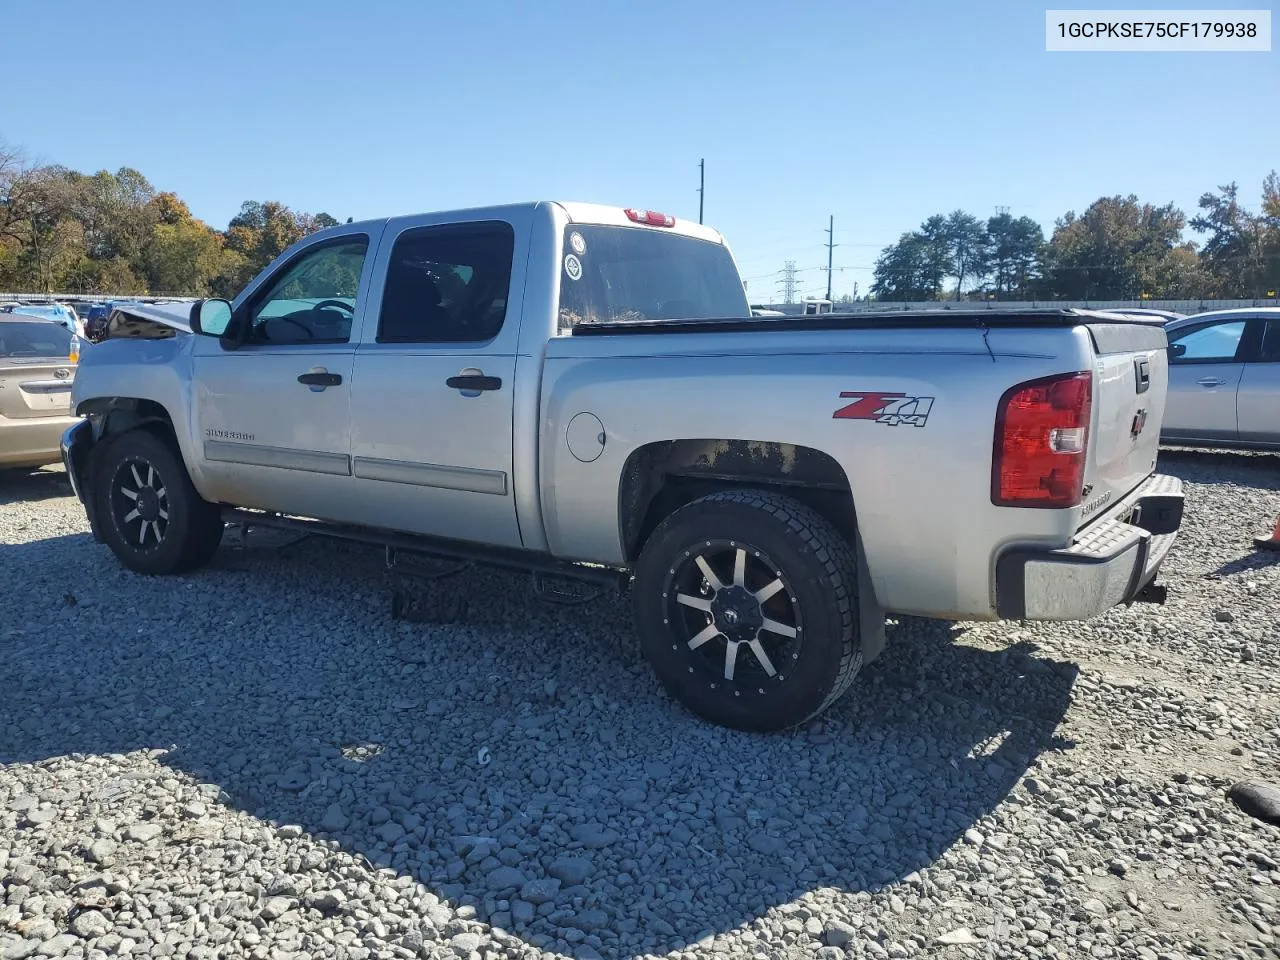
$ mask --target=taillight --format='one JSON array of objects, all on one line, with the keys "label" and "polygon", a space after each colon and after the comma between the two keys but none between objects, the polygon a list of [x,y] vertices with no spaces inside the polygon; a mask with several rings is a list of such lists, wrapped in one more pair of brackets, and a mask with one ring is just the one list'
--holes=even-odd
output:
[{"label": "taillight", "polygon": [[1000,506],[1055,508],[1073,507],[1081,503],[1092,400],[1092,376],[1089,371],[1029,381],[1015,386],[1002,395],[997,412],[991,495],[993,503]]},{"label": "taillight", "polygon": [[626,208],[624,212],[631,221],[654,226],[674,227],[676,221],[673,216],[653,211]]}]

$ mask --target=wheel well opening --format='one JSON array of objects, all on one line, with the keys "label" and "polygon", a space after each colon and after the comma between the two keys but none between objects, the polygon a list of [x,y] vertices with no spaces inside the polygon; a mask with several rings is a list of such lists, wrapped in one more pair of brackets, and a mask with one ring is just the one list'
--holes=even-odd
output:
[{"label": "wheel well opening", "polygon": [[856,519],[851,489],[844,471],[832,457],[814,448],[779,442],[714,439],[691,439],[651,443],[632,452],[624,468],[618,504],[626,559],[635,560],[654,529],[676,509],[707,494],[735,487],[765,489],[788,495],[809,506],[833,524],[850,543],[854,542]]},{"label": "wheel well opening", "polygon": [[155,401],[138,398],[111,397],[90,399],[81,404],[77,412],[89,418],[94,427],[95,438],[100,439],[138,428],[150,429],[167,439],[173,437],[175,432],[172,419],[164,406]]}]

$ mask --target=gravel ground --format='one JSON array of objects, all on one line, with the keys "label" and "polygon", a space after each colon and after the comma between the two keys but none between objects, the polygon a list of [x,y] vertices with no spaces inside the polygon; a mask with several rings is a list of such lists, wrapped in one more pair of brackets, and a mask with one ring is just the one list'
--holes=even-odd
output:
[{"label": "gravel ground", "polygon": [[888,651],[824,719],[788,735],[750,736],[703,725],[666,700],[637,653],[626,603],[608,599],[566,610],[535,601],[521,578],[469,571],[437,588],[472,607],[461,624],[407,624],[390,618],[390,577],[377,550],[313,540],[224,547],[212,567],[184,579],[149,579],[129,574],[88,537],[83,514],[57,469],[0,482],[0,960],[36,957],[621,957],[1280,957],[1280,829],[1249,818],[1225,797],[1237,779],[1280,780],[1280,565],[1250,547],[1280,509],[1280,458],[1184,453],[1163,455],[1162,467],[1189,482],[1189,515],[1166,571],[1170,602],[1116,610],[1089,624],[952,625],[908,618],[891,626]]}]

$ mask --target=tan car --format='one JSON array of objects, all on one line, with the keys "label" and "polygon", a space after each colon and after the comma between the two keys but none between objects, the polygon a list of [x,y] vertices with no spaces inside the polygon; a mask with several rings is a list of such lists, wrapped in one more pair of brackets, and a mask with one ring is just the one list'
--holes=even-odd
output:
[{"label": "tan car", "polygon": [[77,368],[79,344],[66,327],[55,321],[15,314],[0,314],[0,469],[36,467],[61,462],[60,441],[62,433],[79,419],[71,414],[71,389]]}]

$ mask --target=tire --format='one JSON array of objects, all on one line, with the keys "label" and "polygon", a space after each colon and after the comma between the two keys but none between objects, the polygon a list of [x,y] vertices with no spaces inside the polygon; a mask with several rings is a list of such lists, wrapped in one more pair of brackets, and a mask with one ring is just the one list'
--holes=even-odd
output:
[{"label": "tire", "polygon": [[103,538],[123,565],[136,572],[153,575],[179,574],[202,566],[210,560],[220,544],[224,527],[219,507],[200,498],[174,445],[146,429],[133,429],[109,440],[94,464],[92,494]]},{"label": "tire", "polygon": [[[825,518],[795,499],[763,490],[733,490],[707,495],[671,513],[648,539],[636,565],[632,596],[642,649],[668,693],[691,712],[714,723],[739,730],[769,732],[796,726],[824,711],[846,691],[864,663],[858,629],[856,562],[851,546]],[[711,583],[702,563],[708,565],[720,588]]]}]

